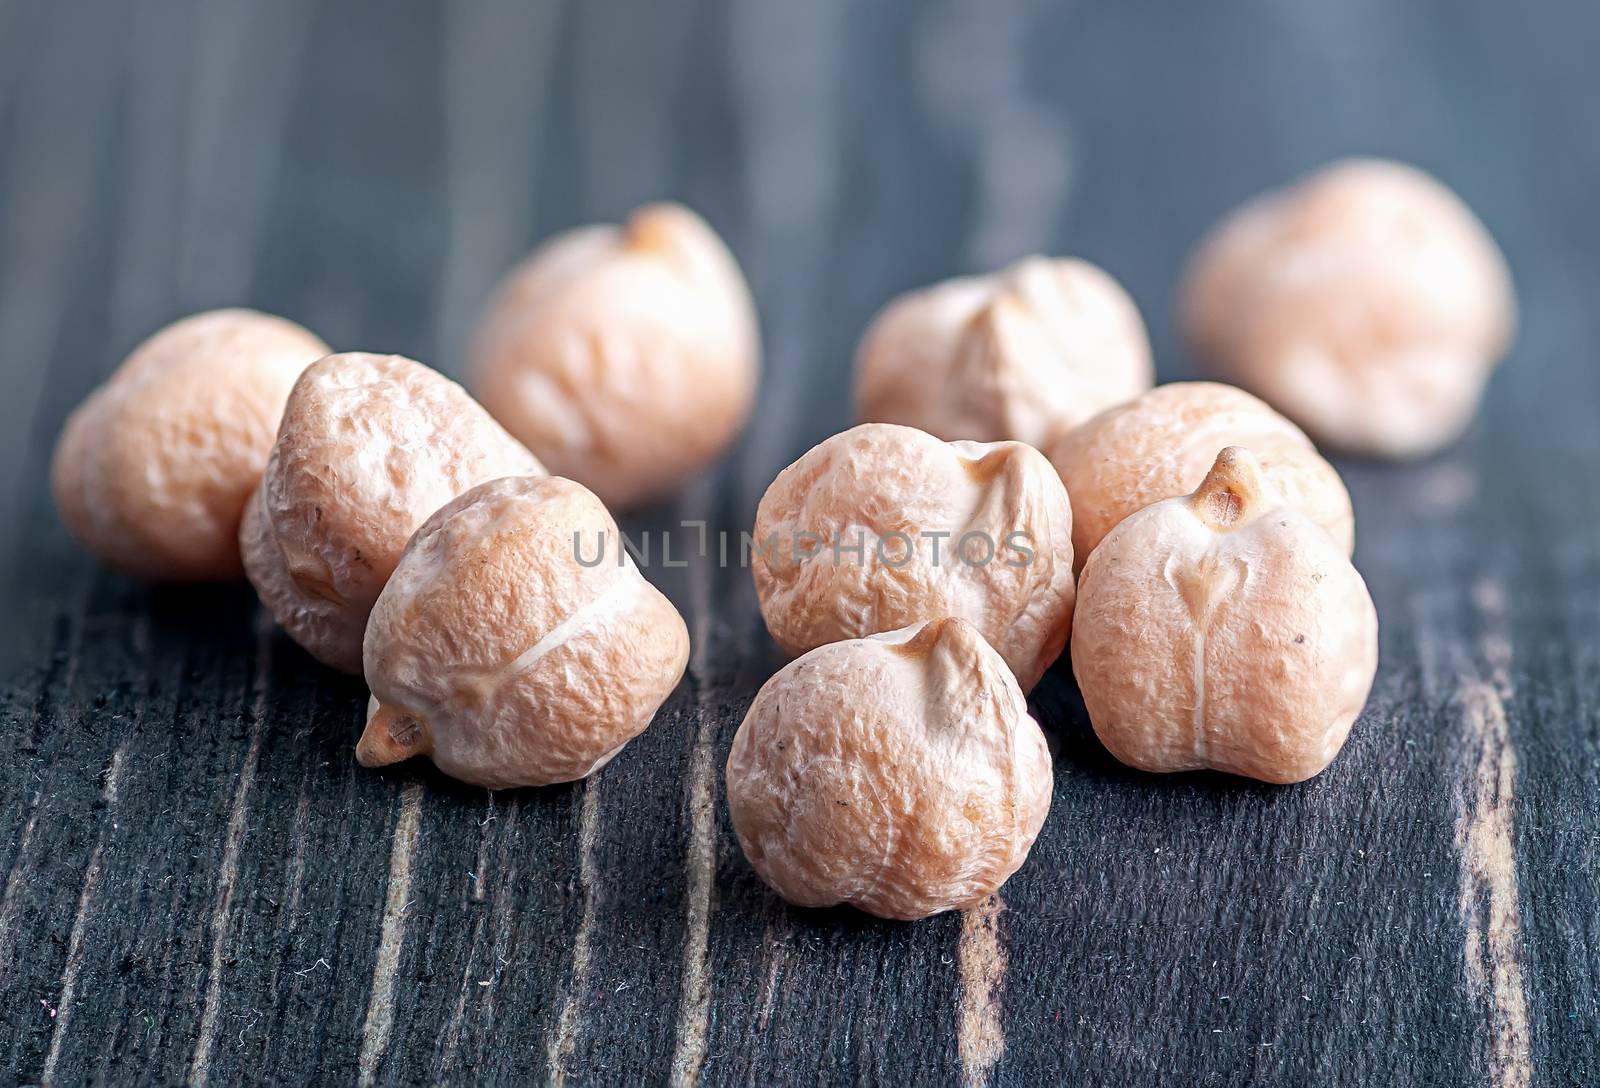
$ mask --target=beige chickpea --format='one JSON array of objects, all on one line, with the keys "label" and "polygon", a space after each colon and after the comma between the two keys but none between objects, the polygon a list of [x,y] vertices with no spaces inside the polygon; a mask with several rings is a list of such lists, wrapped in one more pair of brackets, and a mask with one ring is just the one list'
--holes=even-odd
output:
[{"label": "beige chickpea", "polygon": [[1074,597],[1071,504],[1057,474],[1038,450],[1021,443],[944,442],[912,427],[866,423],[824,441],[779,474],[759,504],[751,545],[753,574],[763,616],[775,643],[789,654],[947,616],[964,618],[984,635],[1013,669],[1024,691],[1030,690],[1065,647],[1071,629]]},{"label": "beige chickpea", "polygon": [[246,573],[261,599],[288,634],[323,663],[356,675],[362,670],[362,639],[369,614],[414,529],[445,502],[478,483],[501,476],[542,474],[542,466],[457,385],[433,370],[403,357],[347,352],[326,357],[307,369],[290,393],[260,487],[250,497],[239,532]]},{"label": "beige chickpea", "polygon": [[1488,375],[1509,347],[1516,321],[1514,291],[1504,257],[1482,224],[1451,190],[1416,168],[1379,160],[1347,160],[1328,166],[1284,190],[1259,197],[1227,217],[1199,246],[1182,287],[1182,317],[1189,345],[1221,375],[1252,389],[1307,430],[1318,442],[1356,453],[1393,458],[1422,456],[1456,439],[1476,411]]},{"label": "beige chickpea", "polygon": [[644,579],[623,548],[619,529],[597,497],[576,482],[554,477],[512,477],[481,484],[449,502],[418,528],[374,607],[365,634],[364,665],[374,700],[356,758],[370,768],[424,753],[447,775],[492,789],[580,780],[601,767],[645,727],[684,674],[689,652],[688,629],[670,602]]},{"label": "beige chickpea", "polygon": [[1336,470],[1320,456],[1302,431],[1259,399],[1234,387],[1208,381],[1162,385],[1134,400],[1108,410],[1060,436],[1044,450],[1066,484],[1073,508],[1074,554],[1079,570],[1105,535],[1126,517],[1157,501],[1190,493],[1200,484],[1221,449],[1233,445],[1248,447],[1261,463],[1263,474],[1271,487],[1323,528],[1348,555],[1354,548],[1352,500]]},{"label": "beige chickpea", "polygon": [[247,498],[259,482],[290,387],[306,366],[329,351],[326,344],[304,328],[281,318],[241,308],[201,313],[172,323],[147,339],[69,417],[57,445],[51,469],[52,489],[61,517],[74,537],[103,563],[127,573],[162,581],[225,580],[242,575],[237,531]]},{"label": "beige chickpea", "polygon": [[873,320],[857,352],[855,397],[859,419],[913,426],[947,440],[1021,441],[1038,447],[1051,435],[1150,388],[1154,375],[1145,327],[1134,302],[1110,275],[1084,260],[1029,257],[991,275],[953,279],[898,297]]},{"label": "beige chickpea", "polygon": [[759,343],[753,303],[736,262],[712,229],[690,210],[670,203],[639,208],[623,226],[593,226],[570,231],[549,240],[509,275],[481,319],[474,338],[471,386],[488,410],[556,474],[583,482],[611,506],[626,506],[668,492],[718,457],[737,437],[751,410],[759,374]]},{"label": "beige chickpea", "polygon": [[784,668],[763,686],[735,736],[725,772],[729,810],[739,844],[761,878],[788,901],[805,907],[846,903],[883,918],[910,919],[973,905],[999,888],[1023,863],[1047,815],[1052,791],[1052,758],[1009,667],[969,623],[949,618],[815,649]]},{"label": "beige chickpea", "polygon": [[1304,780],[1321,772],[1339,752],[1368,695],[1377,665],[1377,617],[1364,582],[1333,539],[1270,489],[1255,458],[1245,449],[1228,447],[1194,494],[1157,503],[1120,522],[1091,554],[1081,580],[1071,659],[1093,727],[1113,756],[1134,767],[1161,772],[1211,768],[1279,784]]}]

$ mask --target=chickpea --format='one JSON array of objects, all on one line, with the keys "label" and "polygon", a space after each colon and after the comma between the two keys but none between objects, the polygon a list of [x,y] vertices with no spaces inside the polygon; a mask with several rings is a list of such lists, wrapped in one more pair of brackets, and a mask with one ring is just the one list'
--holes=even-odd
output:
[{"label": "chickpea", "polygon": [[146,339],[69,417],[56,446],[51,471],[52,490],[64,523],[84,548],[110,567],[155,581],[232,580],[242,574],[237,532],[246,500],[259,481],[289,389],[306,365],[328,352],[327,345],[304,328],[281,318],[241,308],[200,313],[177,321]]},{"label": "chickpea", "polygon": [[1402,459],[1427,454],[1456,439],[1475,413],[1488,375],[1508,349],[1516,324],[1514,288],[1503,256],[1482,224],[1451,190],[1416,168],[1379,160],[1347,160],[1324,168],[1283,191],[1263,195],[1230,215],[1200,244],[1182,287],[1182,319],[1191,348],[1221,374],[1253,390],[1306,429],[1320,443],[1365,455]]},{"label": "chickpea", "polygon": [[1046,743],[1009,668],[971,624],[948,618],[815,649],[785,667],[763,686],[735,736],[726,769],[727,801],[738,841],[757,874],[783,898],[802,907],[847,903],[880,917],[906,920],[972,905],[998,889],[1022,865],[1047,815],[1052,791],[1052,765]]},{"label": "chickpea", "polygon": [[472,387],[488,410],[557,474],[581,481],[612,506],[628,506],[671,490],[720,455],[734,441],[750,413],[759,375],[759,344],[753,303],[735,260],[709,226],[690,210],[671,203],[639,208],[623,226],[593,226],[570,231],[549,240],[508,276],[478,325],[473,348]]},{"label": "chickpea", "polygon": [[1254,455],[1240,447],[1227,447],[1194,494],[1156,503],[1120,522],[1091,554],[1082,576],[1071,658],[1094,729],[1111,754],[1133,767],[1162,772],[1211,768],[1275,783],[1299,782],[1323,771],[1340,750],[1369,693],[1377,665],[1377,617],[1363,581],[1335,541],[1271,490]]},{"label": "chickpea", "polygon": [[752,543],[753,576],[765,622],[776,644],[792,656],[823,645],[948,616],[964,618],[983,634],[1013,669],[1024,691],[1030,690],[1063,649],[1070,634],[1074,597],[1071,504],[1058,476],[1040,452],[1022,443],[945,442],[912,428],[888,424],[864,424],[827,439],[779,474],[759,503]]},{"label": "chickpea", "polygon": [[1066,486],[1072,501],[1074,552],[1079,570],[1104,536],[1124,518],[1157,501],[1190,493],[1202,481],[1222,447],[1244,445],[1256,455],[1269,484],[1332,536],[1348,555],[1354,548],[1352,501],[1337,471],[1320,456],[1302,431],[1259,399],[1235,387],[1209,382],[1163,384],[1131,402],[1109,409],[1061,436],[1045,449]]},{"label": "chickpea", "polygon": [[857,352],[856,399],[861,420],[912,425],[947,440],[1019,441],[1038,446],[1054,433],[1148,390],[1154,373],[1144,324],[1133,301],[1109,274],[1083,260],[1029,257],[993,275],[953,279],[898,297],[873,320]]},{"label": "chickpea", "polygon": [[369,614],[414,529],[445,502],[478,483],[501,476],[540,474],[543,467],[456,384],[419,363],[398,356],[346,353],[326,357],[307,369],[291,390],[260,486],[250,497],[238,534],[246,572],[264,604],[293,639],[325,664],[356,675],[362,670],[362,639]]},{"label": "chickpea", "polygon": [[597,497],[575,482],[553,477],[513,478],[484,482],[447,503],[416,531],[371,613],[364,641],[365,674],[374,700],[356,756],[363,766],[377,767],[423,753],[450,776],[493,789],[579,780],[600,768],[645,727],[684,674],[689,652],[688,629],[670,602],[645,580],[623,549],[619,529]]}]

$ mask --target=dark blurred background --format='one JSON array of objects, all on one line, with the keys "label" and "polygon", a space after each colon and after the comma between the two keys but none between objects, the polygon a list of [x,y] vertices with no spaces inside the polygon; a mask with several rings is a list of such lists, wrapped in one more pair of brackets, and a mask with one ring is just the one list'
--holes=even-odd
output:
[{"label": "dark blurred background", "polygon": [[765,325],[769,372],[762,419],[791,422],[758,429],[747,495],[787,456],[845,423],[850,352],[869,315],[898,290],[1035,251],[1084,255],[1127,284],[1146,315],[1164,380],[1192,373],[1172,330],[1173,283],[1191,244],[1218,215],[1246,197],[1344,153],[1406,158],[1438,174],[1478,211],[1509,253],[1526,305],[1524,342],[1487,401],[1530,421],[1575,399],[1544,394],[1573,376],[1560,348],[1591,315],[1600,268],[1600,220],[1590,209],[1600,176],[1600,83],[1590,62],[1600,10],[1588,3],[1115,4],[1000,2],[608,2],[312,3],[302,0],[0,1],[0,500],[21,526],[50,516],[38,487],[47,448],[65,413],[137,340],[179,314],[245,303],[296,318],[340,348],[400,351],[457,374],[466,330],[496,278],[540,237],[578,222],[617,218],[642,201],[673,195],[700,209],[729,240],[753,280]]}]

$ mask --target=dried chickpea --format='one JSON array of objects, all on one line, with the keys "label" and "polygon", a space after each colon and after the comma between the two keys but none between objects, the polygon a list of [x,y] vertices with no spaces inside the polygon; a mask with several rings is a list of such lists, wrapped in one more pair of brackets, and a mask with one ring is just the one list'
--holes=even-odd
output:
[{"label": "dried chickpea", "polygon": [[880,917],[909,920],[974,904],[995,891],[1022,865],[1048,813],[1052,789],[1052,762],[1044,739],[1009,668],[974,628],[960,619],[948,618],[815,649],[785,667],[763,686],[735,736],[725,772],[731,820],[742,849],[761,878],[789,902],[806,907],[847,903]]},{"label": "dried chickpea", "polygon": [[1107,532],[1126,517],[1159,500],[1187,494],[1200,484],[1221,449],[1233,445],[1247,446],[1258,459],[1268,484],[1325,530],[1348,555],[1354,546],[1353,512],[1349,495],[1337,471],[1319,455],[1305,434],[1261,400],[1235,387],[1207,381],[1161,385],[1133,401],[1110,409],[1062,435],[1045,450],[1066,485],[1073,507],[1074,553],[1079,570]]},{"label": "dried chickpea", "polygon": [[1061,481],[1042,454],[1024,443],[945,442],[913,428],[887,424],[864,424],[827,439],[780,473],[759,503],[752,543],[752,568],[762,613],[774,641],[789,654],[947,616],[964,618],[984,635],[1013,669],[1024,691],[1029,691],[1063,650],[1070,633],[1075,592],[1071,536],[1071,505]]},{"label": "dried chickpea", "polygon": [[362,668],[362,640],[368,616],[414,529],[445,502],[478,483],[501,476],[539,474],[543,467],[456,384],[423,365],[399,356],[346,353],[328,356],[309,367],[292,388],[260,487],[250,497],[238,535],[246,572],[261,599],[292,638],[326,665],[358,675]]},{"label": "dried chickpea", "polygon": [[947,440],[1020,441],[1037,446],[1054,433],[1148,390],[1153,380],[1151,352],[1143,323],[1134,302],[1110,275],[1084,260],[1028,257],[993,275],[953,279],[898,297],[875,318],[857,351],[855,400],[861,420],[912,425]]},{"label": "dried chickpea", "polygon": [[1073,665],[1095,731],[1114,756],[1133,767],[1162,772],[1210,768],[1276,783],[1298,782],[1320,773],[1339,752],[1369,693],[1377,665],[1377,617],[1363,581],[1334,540],[1269,488],[1257,460],[1243,448],[1228,447],[1194,494],[1157,503],[1121,521],[1092,553],[1082,575],[1072,655]]},{"label": "dried chickpea", "polygon": [[710,227],[692,211],[674,204],[654,204],[637,210],[623,226],[593,226],[569,231],[546,242],[509,275],[480,321],[473,344],[472,388],[493,415],[543,460],[553,473],[583,482],[611,506],[626,506],[667,492],[720,455],[741,431],[753,403],[759,372],[759,345],[754,307],[736,261]]},{"label": "dried chickpea", "polygon": [[364,641],[365,674],[374,699],[356,758],[373,768],[425,753],[447,775],[493,789],[579,780],[600,768],[645,727],[684,674],[689,652],[688,629],[670,602],[643,577],[623,549],[619,529],[597,497],[576,482],[554,477],[512,477],[484,483],[448,502],[416,531],[372,611]]},{"label": "dried chickpea", "polygon": [[170,581],[233,579],[242,574],[237,531],[246,501],[261,477],[289,389],[307,365],[328,352],[327,345],[307,330],[285,319],[248,310],[226,309],[189,316],[163,328],[136,347],[116,371],[70,415],[56,447],[50,474],[54,498],[67,528],[85,548],[109,566],[148,579]]},{"label": "dried chickpea", "polygon": [[1514,291],[1504,257],[1484,227],[1459,198],[1437,180],[1410,166],[1379,160],[1348,160],[1332,164],[1284,190],[1257,198],[1226,218],[1199,246],[1182,289],[1183,324],[1191,347],[1221,374],[1253,390],[1306,429],[1318,442],[1356,453],[1393,458],[1420,457],[1456,439],[1475,413],[1488,375],[1510,346],[1516,320]]}]

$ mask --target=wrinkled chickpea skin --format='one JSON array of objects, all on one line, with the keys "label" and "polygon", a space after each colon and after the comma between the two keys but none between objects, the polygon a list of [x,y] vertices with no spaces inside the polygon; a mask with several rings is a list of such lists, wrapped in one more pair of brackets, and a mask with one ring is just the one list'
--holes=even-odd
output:
[{"label": "wrinkled chickpea skin", "polygon": [[1149,389],[1154,375],[1144,324],[1131,298],[1111,276],[1084,260],[1029,257],[991,275],[953,279],[898,297],[874,319],[857,350],[855,391],[858,419],[917,427],[945,440],[1019,441],[1038,446],[1055,433]]},{"label": "wrinkled chickpea skin", "polygon": [[1263,401],[1234,387],[1208,381],[1165,384],[1128,403],[1111,408],[1059,437],[1045,449],[1068,490],[1073,510],[1074,554],[1079,570],[1106,534],[1128,516],[1160,500],[1188,494],[1201,483],[1221,449],[1235,445],[1247,447],[1257,457],[1268,485],[1324,529],[1347,554],[1355,548],[1351,499],[1337,471],[1318,454],[1306,434]]},{"label": "wrinkled chickpea skin", "polygon": [[1009,668],[972,626],[958,619],[940,619],[897,631],[822,646],[791,663],[763,685],[735,737],[725,771],[729,811],[740,846],[761,878],[791,904],[813,907],[845,903],[881,917],[907,920],[973,905],[998,889],[1023,863],[1047,815],[1052,791],[1052,765],[1046,743]]},{"label": "wrinkled chickpea skin", "polygon": [[549,240],[508,276],[480,320],[473,340],[470,385],[489,412],[557,474],[583,482],[611,506],[629,506],[670,491],[715,459],[733,442],[748,418],[758,383],[760,349],[753,303],[736,261],[711,228],[696,214],[675,204],[653,204],[637,210],[624,225],[580,227]]},{"label": "wrinkled chickpea skin", "polygon": [[81,545],[108,566],[140,577],[164,581],[234,580],[243,574],[237,534],[246,500],[261,477],[290,388],[307,365],[328,352],[327,345],[307,330],[281,318],[240,308],[201,313],[175,322],[146,339],[67,419],[50,467],[52,492],[64,522]]},{"label": "wrinkled chickpea skin", "polygon": [[[418,529],[373,609],[364,642],[365,675],[374,697],[356,758],[374,768],[425,753],[447,775],[492,789],[580,780],[603,766],[644,729],[683,675],[689,652],[688,629],[669,601],[646,581],[623,550],[619,529],[597,497],[575,482],[553,477],[500,479],[483,484],[450,501]],[[579,537],[606,542],[596,562],[580,562],[573,543]]]},{"label": "wrinkled chickpea skin", "polygon": [[1255,391],[1323,443],[1349,452],[1391,458],[1417,457],[1432,452],[1457,438],[1475,413],[1488,375],[1508,349],[1517,322],[1514,292],[1505,259],[1483,225],[1453,192],[1420,170],[1394,162],[1358,159],[1334,163],[1283,190],[1258,197],[1227,217],[1198,245],[1181,290],[1182,323],[1191,348],[1219,374]]},{"label": "wrinkled chickpea skin", "polygon": [[972,623],[1012,667],[1025,692],[1031,689],[1064,648],[1071,630],[1074,597],[1070,500],[1056,473],[1039,451],[1021,443],[946,443],[912,427],[867,423],[825,440],[777,476],[758,506],[751,563],[762,614],[774,640],[787,654],[948,616]]},{"label": "wrinkled chickpea skin", "polygon": [[1340,750],[1369,693],[1377,665],[1377,617],[1362,578],[1331,538],[1271,490],[1253,454],[1234,446],[1220,452],[1211,471],[1192,495],[1158,502],[1121,522],[1094,550],[1082,574],[1072,662],[1094,730],[1116,759],[1140,769],[1163,772],[1210,768],[1276,783],[1298,782],[1322,772]]},{"label": "wrinkled chickpea skin", "polygon": [[326,357],[307,369],[291,391],[260,487],[250,497],[239,532],[245,568],[252,585],[284,630],[317,659],[341,671],[359,674],[362,668],[362,640],[369,614],[413,531],[445,502],[481,482],[502,476],[542,474],[538,460],[504,431],[458,385],[419,363],[397,356],[347,353]]}]

